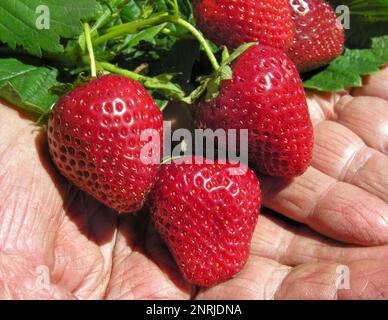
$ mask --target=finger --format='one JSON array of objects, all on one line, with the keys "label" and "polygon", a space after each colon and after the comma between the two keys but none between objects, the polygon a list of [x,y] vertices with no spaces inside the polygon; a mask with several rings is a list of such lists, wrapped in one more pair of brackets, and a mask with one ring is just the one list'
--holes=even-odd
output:
[{"label": "finger", "polygon": [[388,100],[388,65],[387,67],[382,68],[380,72],[378,73],[364,78],[363,86],[359,88],[355,88],[351,94],[354,96],[371,96],[378,97],[383,99]]},{"label": "finger", "polygon": [[295,266],[306,263],[325,261],[330,261],[342,263],[348,263],[356,260],[365,259],[388,260],[388,246],[364,247],[351,246],[331,240],[315,232],[311,229],[303,225],[297,224],[291,224],[277,217],[265,215],[261,215],[252,239],[251,252],[252,255],[258,256],[274,260],[284,265]]},{"label": "finger", "polygon": [[366,146],[362,139],[346,127],[335,122],[329,121],[324,121],[315,127],[315,145],[312,163],[312,166],[324,173],[336,179],[359,187],[388,202],[388,157],[380,152]]},{"label": "finger", "polygon": [[252,256],[247,263],[242,271],[234,278],[211,288],[205,288],[200,291],[196,297],[197,300],[228,300],[232,299],[243,300],[263,300],[273,299],[277,291],[283,280],[288,274],[292,268],[280,264],[274,261],[269,259]]},{"label": "finger", "polygon": [[325,120],[332,119],[335,117],[334,109],[334,105],[344,96],[346,96],[346,92],[324,93],[319,93],[311,91],[306,93],[308,106],[309,107],[310,117],[312,121],[314,126],[321,122]]},{"label": "finger", "polygon": [[280,286],[275,296],[276,299],[388,299],[388,261],[366,260],[360,260],[349,264],[346,266],[342,266],[335,263],[314,263],[302,265],[291,270]]},{"label": "finger", "polygon": [[388,242],[388,204],[382,200],[364,190],[352,185],[338,181],[314,168],[310,167],[305,174],[290,182],[286,182],[279,179],[268,177],[261,177],[263,189],[263,204],[267,207],[297,221],[308,225],[313,229],[329,237],[340,241],[364,245],[380,245]]},{"label": "finger", "polygon": [[7,119],[0,122],[0,189],[2,196],[0,208],[0,299],[76,299],[75,295],[67,288],[57,283],[52,274],[54,267],[54,254],[55,232],[62,219],[55,213],[60,211],[60,196],[47,173],[43,167],[36,150],[37,146],[41,147],[41,139],[39,139],[39,131],[34,128],[29,120],[23,119],[18,112],[0,104],[0,119]]},{"label": "finger", "polygon": [[364,140],[367,145],[388,155],[388,101],[379,98],[369,97],[355,97],[357,98],[342,102],[342,100],[336,104],[335,109],[338,116],[337,121],[348,128]]},{"label": "finger", "polygon": [[292,269],[279,287],[274,297],[279,300],[285,299],[318,300],[336,300],[337,298],[336,277],[339,277],[336,273],[337,264],[331,263],[320,262],[318,263],[304,264]]},{"label": "finger", "polygon": [[335,263],[322,262],[303,264],[294,268],[287,267],[265,258],[253,257],[248,262],[243,271],[234,278],[217,286],[200,291],[196,299],[216,300],[242,299],[252,300],[265,299],[326,299],[330,300],[343,299],[388,299],[388,293],[388,262],[375,260],[359,260],[346,265]]},{"label": "finger", "polygon": [[40,159],[37,149],[37,145],[41,150],[44,142],[39,131],[34,128],[29,121],[21,119],[16,111],[6,107],[0,107],[0,116],[8,120],[1,123],[0,162],[0,189],[1,193],[0,218],[0,250],[16,253],[16,251],[39,260],[50,266],[53,264],[52,250],[54,245],[56,231],[63,217],[62,213],[62,198],[51,177],[46,170],[47,161]]}]

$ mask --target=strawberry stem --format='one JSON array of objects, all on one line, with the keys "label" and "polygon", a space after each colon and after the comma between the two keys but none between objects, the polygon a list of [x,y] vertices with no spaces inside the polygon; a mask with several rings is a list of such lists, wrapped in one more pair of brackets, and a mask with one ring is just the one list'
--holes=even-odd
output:
[{"label": "strawberry stem", "polygon": [[204,37],[193,25],[181,18],[172,18],[170,22],[174,23],[183,27],[186,29],[197,39],[204,49],[215,71],[217,71],[220,67],[220,66],[217,60],[208,43]]},{"label": "strawberry stem", "polygon": [[183,34],[171,31],[170,29],[166,28],[164,28],[161,32],[162,34],[174,37],[181,39],[186,39],[191,40],[196,39],[190,34]]},{"label": "strawberry stem", "polygon": [[[197,39],[204,49],[213,67],[217,71],[220,67],[220,66],[217,60],[208,43],[202,34],[191,24],[177,15],[172,15],[166,12],[154,16],[147,19],[142,19],[127,23],[112,27],[106,30],[106,33],[94,39],[94,44],[98,45],[106,41],[122,36],[129,34],[135,34],[145,28],[162,24],[167,22],[179,25],[187,30]],[[164,29],[164,33],[169,33],[169,30]]]},{"label": "strawberry stem", "polygon": [[170,18],[168,13],[164,13],[151,17],[147,19],[142,19],[127,23],[112,27],[106,30],[106,33],[94,39],[94,44],[97,45],[114,38],[128,34],[135,34],[147,27],[158,25],[164,23],[169,22]]},{"label": "strawberry stem", "polygon": [[[109,72],[124,76],[132,79],[142,84],[146,88],[158,92],[168,98],[176,101],[185,102],[183,105],[187,116],[188,114],[190,119],[191,114],[185,101],[185,94],[183,90],[178,86],[171,82],[158,78],[158,76],[151,78],[126,69],[121,68],[115,65],[111,64],[107,62],[97,62],[98,66]],[[162,112],[166,106],[159,108]]]},{"label": "strawberry stem", "polygon": [[91,76],[94,77],[98,76],[97,75],[96,69],[96,65],[94,53],[93,46],[91,38],[90,27],[88,23],[84,23],[84,31],[87,47],[90,59]]},{"label": "strawberry stem", "polygon": [[127,70],[116,66],[107,62],[99,62],[98,64],[104,69],[110,72],[128,77],[132,79],[141,83],[143,83],[151,78],[141,75],[132,71]]}]

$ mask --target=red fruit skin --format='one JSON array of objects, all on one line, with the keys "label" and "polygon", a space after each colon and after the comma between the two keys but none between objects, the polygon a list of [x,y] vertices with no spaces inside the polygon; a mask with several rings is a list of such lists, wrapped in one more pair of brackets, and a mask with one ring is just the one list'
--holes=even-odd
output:
[{"label": "red fruit skin", "polygon": [[[241,270],[248,259],[251,239],[260,212],[261,200],[261,193],[259,181],[253,172],[245,166],[246,171],[239,169],[237,164],[215,162],[211,164],[203,163],[204,159],[200,157],[186,157],[181,161],[188,161],[194,158],[193,164],[185,163],[181,164],[173,163],[162,166],[157,179],[155,186],[150,195],[150,203],[152,222],[156,229],[167,244],[185,279],[190,283],[205,287],[209,287],[229,279]],[[240,175],[230,175],[231,170],[239,170]]]},{"label": "red fruit skin", "polygon": [[285,51],[291,46],[294,35],[294,24],[293,26],[288,0],[194,0],[192,5],[198,28],[205,34],[205,36],[220,46],[225,44],[229,49],[234,49],[248,42],[258,42],[259,44],[271,46]]},{"label": "red fruit skin", "polygon": [[[163,120],[161,112],[152,98],[140,84],[128,78],[115,75],[107,75],[83,85],[64,95],[54,107],[49,118],[48,129],[49,150],[54,163],[61,173],[76,186],[94,197],[107,206],[120,212],[136,212],[143,206],[144,200],[154,182],[159,166],[156,162],[161,160],[163,140]],[[145,164],[140,157],[141,149],[148,141],[140,142],[140,135],[141,131],[152,129],[159,135],[161,143],[155,146],[156,150],[160,149],[160,155],[154,154],[155,164]]]},{"label": "red fruit skin", "polygon": [[254,46],[241,55],[233,67],[233,80],[225,80],[221,83],[219,95],[209,102],[201,102],[194,107],[194,118],[197,127],[204,129],[208,128],[213,130],[220,129],[248,129],[248,144],[249,166],[256,171],[272,176],[291,178],[302,174],[308,167],[311,161],[313,146],[313,129],[307,105],[306,98],[300,77],[295,67],[289,58],[279,50],[270,47]]},{"label": "red fruit skin", "polygon": [[[323,66],[327,64],[341,54],[344,48],[344,31],[342,25],[338,23],[334,12],[327,2],[320,0],[290,0],[293,10],[293,19],[296,30],[295,38],[291,47],[287,52],[287,54],[298,68],[299,72],[305,72],[313,70]],[[303,6],[304,2],[307,6]]]}]

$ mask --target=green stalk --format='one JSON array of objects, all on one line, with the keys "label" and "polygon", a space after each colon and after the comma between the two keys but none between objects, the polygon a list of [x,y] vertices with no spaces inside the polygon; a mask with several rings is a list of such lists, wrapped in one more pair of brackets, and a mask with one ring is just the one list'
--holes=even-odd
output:
[{"label": "green stalk", "polygon": [[182,39],[186,39],[190,40],[194,39],[197,40],[190,34],[181,34],[173,31],[167,28],[164,28],[161,32],[162,34],[178,38]]},{"label": "green stalk", "polygon": [[[140,83],[146,87],[147,88],[146,82],[148,81],[152,81],[152,78],[142,75],[139,74],[129,70],[118,67],[117,66],[107,62],[98,62],[99,67],[101,67],[105,70],[110,72],[113,73],[127,77],[128,77]],[[189,120],[193,123],[192,117],[187,105],[185,103],[184,106],[185,113]],[[164,109],[164,108],[161,109],[162,113]]]},{"label": "green stalk", "polygon": [[[106,30],[106,33],[94,39],[94,44],[97,45],[117,37],[122,36],[129,34],[134,34],[147,27],[153,26],[168,22],[181,26],[187,30],[197,39],[204,49],[215,71],[217,71],[220,67],[220,66],[216,58],[206,40],[200,32],[192,25],[188,22],[181,18],[176,16],[172,16],[167,13],[163,13],[147,19],[139,20],[112,27]],[[164,33],[169,33],[168,29],[164,29]]]},{"label": "green stalk", "polygon": [[136,34],[141,30],[147,27],[161,24],[169,21],[169,17],[168,13],[164,13],[159,15],[146,19],[139,20],[127,23],[107,29],[105,34],[94,39],[94,44],[97,45],[117,37],[129,34]]},{"label": "green stalk", "polygon": [[220,66],[216,58],[206,40],[200,32],[192,25],[188,22],[181,18],[176,18],[178,19],[172,19],[172,21],[171,22],[179,25],[183,27],[189,31],[199,42],[203,47],[215,71],[217,71],[220,67]]},{"label": "green stalk", "polygon": [[90,27],[88,23],[84,23],[84,32],[86,40],[87,47],[90,59],[91,76],[94,77],[98,76],[97,75],[96,69],[96,65],[94,53],[93,46],[91,38]]},{"label": "green stalk", "polygon": [[[112,12],[111,8],[109,6],[91,27],[90,32],[92,34],[94,34],[99,29],[111,21],[117,13],[118,12]],[[119,5],[123,5],[129,1],[130,0],[113,0],[111,4],[112,8]],[[81,34],[79,38],[79,42],[82,49],[84,51],[85,38],[85,34]]]},{"label": "green stalk", "polygon": [[[111,8],[108,7],[104,12],[96,21],[96,22],[91,29],[91,33],[95,32],[96,31],[101,27],[102,27],[108,23],[117,13],[118,12],[113,12],[112,13]],[[122,6],[123,6],[130,1],[127,0],[115,0],[111,3],[111,7]]]},{"label": "green stalk", "polygon": [[143,83],[148,80],[150,79],[150,78],[136,73],[122,68],[116,66],[110,63],[106,62],[99,62],[98,64],[104,69],[110,72],[124,76],[128,77],[132,79],[141,83]]}]

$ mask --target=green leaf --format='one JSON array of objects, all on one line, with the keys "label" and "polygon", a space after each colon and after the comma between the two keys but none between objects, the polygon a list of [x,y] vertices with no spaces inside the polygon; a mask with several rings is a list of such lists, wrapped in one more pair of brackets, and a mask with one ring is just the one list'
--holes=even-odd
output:
[{"label": "green leaf", "polygon": [[[128,0],[99,0],[102,4],[102,14],[98,16],[97,20],[96,20],[91,29],[91,35],[94,36],[97,34],[98,29],[103,27],[109,23],[113,20],[113,14],[117,12],[122,5],[125,5]],[[85,51],[86,45],[85,36],[83,32],[79,37],[78,41],[80,48],[81,46],[82,51]]]},{"label": "green leaf", "polygon": [[56,79],[58,74],[57,70],[43,67],[38,67],[24,64],[16,59],[0,59],[0,97],[6,100],[14,105],[23,109],[29,112],[40,114],[46,114],[50,111],[52,106],[57,101],[58,96],[49,92],[50,88],[58,84]]},{"label": "green leaf", "polygon": [[165,99],[160,99],[159,96],[155,96],[157,95],[152,93],[154,92],[150,92],[153,96],[154,100],[158,106],[161,111],[162,111],[166,108],[170,101]]},{"label": "green leaf", "polygon": [[211,76],[202,78],[200,86],[192,92],[189,96],[185,98],[185,103],[191,104],[206,92],[205,101],[210,101],[218,96],[220,87],[222,81],[227,80],[231,80],[233,77],[233,71],[231,65],[238,58],[246,51],[251,47],[258,44],[256,43],[248,43],[243,45],[238,48],[231,54],[229,54],[228,50],[224,49],[222,53],[222,62],[219,69],[212,74]]},{"label": "green leaf", "polygon": [[209,82],[208,83],[206,90],[207,90],[206,94],[205,101],[210,101],[217,97],[219,94],[219,90],[221,82],[221,77],[219,74],[218,76],[211,78]]},{"label": "green leaf", "polygon": [[227,65],[220,68],[220,79],[223,80],[231,80],[233,77],[233,72],[232,68],[228,65]]},{"label": "green leaf", "polygon": [[182,101],[190,105],[194,103],[196,101],[201,98],[201,97],[206,91],[209,85],[210,80],[211,82],[211,77],[202,77],[204,78],[200,79],[200,84],[189,96],[184,98]]},{"label": "green leaf", "polygon": [[226,53],[223,54],[223,58],[222,65],[226,65],[230,64],[240,57],[241,55],[251,47],[257,45],[257,43],[255,42],[250,42],[252,43],[247,43],[237,48],[231,55],[227,55]]},{"label": "green leaf", "polygon": [[80,73],[77,78],[73,83],[60,83],[53,86],[49,89],[49,92],[55,95],[59,95],[60,96],[73,90],[80,86],[84,85],[94,79],[90,76],[86,76],[82,73]]},{"label": "green leaf", "polygon": [[180,86],[176,84],[171,82],[171,81],[174,76],[175,75],[167,74],[163,74],[149,79],[142,84],[148,89],[154,90],[154,91],[159,93],[167,97],[170,97],[180,101],[184,98],[185,94],[181,87]]},{"label": "green leaf", "polygon": [[343,55],[334,60],[328,67],[308,80],[304,82],[304,87],[310,89],[314,89],[322,91],[343,91],[347,87],[358,87],[362,86],[362,76],[372,74],[378,72],[380,67],[388,63],[388,36],[383,36],[372,39],[372,47],[368,49],[346,49]]},{"label": "green leaf", "polygon": [[121,11],[121,17],[124,23],[132,21],[139,17],[140,17],[141,13],[142,13],[141,6],[139,6],[137,2],[133,0],[131,0]]},{"label": "green leaf", "polygon": [[123,22],[129,22],[141,17],[142,18],[147,18],[157,9],[156,5],[154,1],[147,0],[129,0],[127,4],[124,7],[121,12],[121,16],[123,20]]},{"label": "green leaf", "polygon": [[21,46],[31,54],[41,58],[43,50],[49,53],[56,53],[63,52],[63,47],[60,43],[60,38],[70,38],[79,35],[81,31],[81,20],[87,21],[95,17],[100,13],[101,7],[96,0],[2,0],[0,3],[0,41],[7,44],[14,50],[17,46]]},{"label": "green leaf", "polygon": [[148,43],[155,44],[155,37],[166,27],[167,23],[166,23],[159,25],[155,26],[145,29],[134,35],[130,35],[127,37],[125,42],[121,45],[117,47],[117,50],[120,51],[124,49],[124,48],[133,47],[137,46],[141,41],[150,42]]}]

